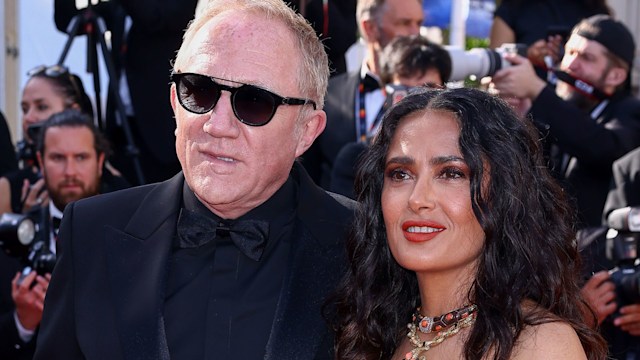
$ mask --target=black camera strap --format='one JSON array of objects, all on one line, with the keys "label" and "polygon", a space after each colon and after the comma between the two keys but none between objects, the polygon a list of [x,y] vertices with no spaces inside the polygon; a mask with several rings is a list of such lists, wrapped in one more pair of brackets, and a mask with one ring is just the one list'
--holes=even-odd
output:
[{"label": "black camera strap", "polygon": [[561,70],[556,70],[552,70],[557,79],[562,81],[568,84],[574,88],[581,93],[587,96],[597,100],[602,101],[608,99],[610,96],[586,81],[577,78]]}]

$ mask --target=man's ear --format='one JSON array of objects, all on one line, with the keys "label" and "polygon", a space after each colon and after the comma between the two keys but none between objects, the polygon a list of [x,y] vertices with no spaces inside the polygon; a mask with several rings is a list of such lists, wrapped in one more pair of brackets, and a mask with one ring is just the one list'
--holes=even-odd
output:
[{"label": "man's ear", "polygon": [[176,87],[175,84],[171,84],[170,91],[170,103],[175,116],[177,101]]},{"label": "man's ear", "polygon": [[[177,121],[176,114],[176,108],[178,100],[177,99],[176,87],[175,84],[171,84],[170,91],[170,102],[173,112],[174,116],[174,120]],[[177,122],[175,123],[176,127],[174,130],[174,135],[178,136],[177,135],[178,128],[177,127]]]},{"label": "man's ear", "polygon": [[367,43],[372,43],[376,42],[379,36],[378,31],[378,27],[377,27],[373,18],[365,20],[360,21],[360,29],[362,29],[361,35]]},{"label": "man's ear", "polygon": [[628,74],[628,71],[621,67],[615,66],[610,68],[605,78],[605,85],[614,89],[625,82],[626,78]]},{"label": "man's ear", "polygon": [[105,158],[105,153],[103,152],[98,155],[98,160],[97,158],[98,164],[98,173],[100,177],[102,177],[104,164]]},{"label": "man's ear", "polygon": [[324,130],[326,126],[326,113],[322,110],[315,110],[306,117],[300,125],[303,129],[300,129],[301,133],[295,156],[299,157],[312,145],[315,140]]}]

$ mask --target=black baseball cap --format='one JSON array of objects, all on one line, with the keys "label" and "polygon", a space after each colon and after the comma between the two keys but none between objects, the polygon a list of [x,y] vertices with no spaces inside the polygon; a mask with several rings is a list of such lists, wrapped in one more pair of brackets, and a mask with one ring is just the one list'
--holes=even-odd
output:
[{"label": "black baseball cap", "polygon": [[610,52],[615,55],[628,64],[630,70],[633,66],[633,64],[636,48],[635,42],[633,36],[626,26],[622,22],[618,21],[607,15],[598,14],[587,18],[578,23],[574,28],[572,32],[587,39],[596,41],[604,46]]}]

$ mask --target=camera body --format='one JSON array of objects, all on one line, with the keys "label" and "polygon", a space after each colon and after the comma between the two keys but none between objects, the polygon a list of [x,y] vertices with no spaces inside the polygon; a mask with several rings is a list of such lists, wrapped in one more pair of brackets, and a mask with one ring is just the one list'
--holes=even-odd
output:
[{"label": "camera body", "polygon": [[463,80],[473,75],[479,79],[486,76],[492,76],[499,70],[510,67],[511,63],[504,58],[508,54],[517,54],[522,56],[526,56],[527,45],[518,43],[507,43],[495,49],[483,48],[474,48],[466,51],[458,47],[444,46],[451,58],[452,66],[452,72],[449,81],[458,81]]},{"label": "camera body", "polygon": [[609,229],[606,236],[606,257],[615,264],[615,267],[609,271],[610,275],[610,280],[615,284],[617,304],[620,307],[631,304],[636,304],[640,303],[640,260],[638,257],[638,245],[640,241],[640,208],[630,207],[613,210],[608,217]]},{"label": "camera body", "polygon": [[[40,276],[52,272],[56,262],[56,255],[49,249],[50,237],[48,216],[41,218],[46,220],[35,221],[31,216],[18,214],[4,213],[0,218],[0,248],[8,255],[19,259],[26,269],[35,270]],[[48,213],[48,207],[42,207],[47,209],[42,211]]]},{"label": "camera body", "polygon": [[28,126],[27,131],[28,137],[31,141],[25,139],[17,142],[16,147],[17,156],[18,160],[22,161],[28,164],[37,164],[37,156],[36,158],[37,149],[36,142],[39,141],[41,131],[44,125],[44,122],[41,122]]}]

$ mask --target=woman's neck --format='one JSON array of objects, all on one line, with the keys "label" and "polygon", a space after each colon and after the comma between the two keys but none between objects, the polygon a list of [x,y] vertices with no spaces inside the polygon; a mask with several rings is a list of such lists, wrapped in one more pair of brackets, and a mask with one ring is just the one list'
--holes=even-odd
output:
[{"label": "woman's neck", "polygon": [[426,274],[422,273],[417,275],[421,299],[420,303],[422,315],[432,317],[441,315],[445,313],[462,307],[470,303],[468,297],[469,291],[472,281],[472,277],[461,274],[454,274],[432,273]]}]

